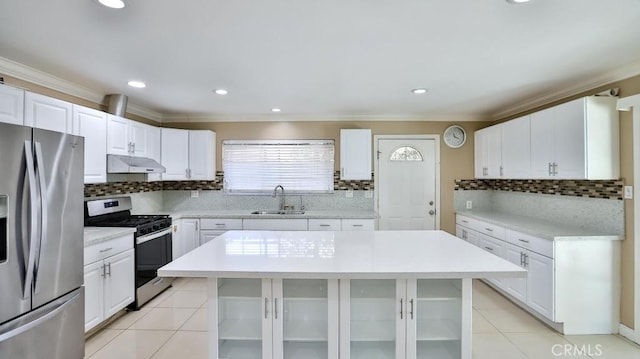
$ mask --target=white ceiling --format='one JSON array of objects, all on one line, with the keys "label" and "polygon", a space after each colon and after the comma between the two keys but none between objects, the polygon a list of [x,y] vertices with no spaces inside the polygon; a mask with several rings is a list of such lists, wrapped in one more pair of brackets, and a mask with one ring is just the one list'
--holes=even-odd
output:
[{"label": "white ceiling", "polygon": [[[0,0],[0,56],[76,84],[96,94],[127,93],[130,105],[151,111],[159,120],[346,119],[396,119],[454,120],[495,118],[640,73],[640,0],[535,0],[525,5],[510,5],[504,0],[126,0],[126,8],[119,10],[107,9],[93,0]],[[134,78],[147,82],[146,89],[132,89],[126,83]],[[428,87],[427,95],[412,95],[411,88]],[[215,88],[227,88],[230,94],[221,97],[212,93]],[[0,72],[12,74],[6,61]],[[269,110],[275,106],[283,109],[278,115]]]}]

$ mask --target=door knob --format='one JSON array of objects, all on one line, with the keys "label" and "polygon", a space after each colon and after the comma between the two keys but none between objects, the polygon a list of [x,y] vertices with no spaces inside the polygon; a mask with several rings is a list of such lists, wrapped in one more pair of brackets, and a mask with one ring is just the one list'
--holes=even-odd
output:
[{"label": "door knob", "polygon": [[429,215],[434,215],[436,213],[435,210],[431,210],[427,213],[429,213]]},{"label": "door knob", "polygon": [[429,204],[429,205],[433,206],[434,205],[434,201],[430,201]]}]

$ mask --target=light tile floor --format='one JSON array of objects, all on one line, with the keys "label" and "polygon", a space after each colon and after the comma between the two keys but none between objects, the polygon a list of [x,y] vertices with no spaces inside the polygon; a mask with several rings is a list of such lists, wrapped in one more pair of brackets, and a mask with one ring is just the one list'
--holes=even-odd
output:
[{"label": "light tile floor", "polygon": [[[86,359],[207,359],[207,330],[206,279],[179,279],[174,282],[174,286],[145,305],[140,311],[127,313],[91,337],[86,342]],[[473,359],[534,359],[557,358],[640,359],[640,347],[618,336],[612,335],[564,336],[552,330],[522,310],[480,281],[474,281],[473,304]]]}]

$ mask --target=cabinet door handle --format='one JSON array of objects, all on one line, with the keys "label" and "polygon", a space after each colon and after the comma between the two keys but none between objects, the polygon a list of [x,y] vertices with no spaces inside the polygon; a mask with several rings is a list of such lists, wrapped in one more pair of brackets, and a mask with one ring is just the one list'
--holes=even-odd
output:
[{"label": "cabinet door handle", "polygon": [[467,220],[463,220],[460,222],[464,223],[468,223],[468,221]]},{"label": "cabinet door handle", "polygon": [[108,271],[107,275],[110,277],[111,275],[111,263],[110,261],[107,265]]},{"label": "cabinet door handle", "polygon": [[132,142],[132,153],[135,153],[135,142]]},{"label": "cabinet door handle", "polygon": [[500,166],[500,175],[502,178],[503,174],[503,166]]},{"label": "cabinet door handle", "polygon": [[276,297],[274,300],[274,316],[276,320],[278,317],[278,300]]},{"label": "cabinet door handle", "polygon": [[225,225],[225,223],[216,223],[215,225],[220,227],[224,227]]},{"label": "cabinet door handle", "polygon": [[268,299],[266,296],[264,299],[264,318],[267,319],[268,317]]},{"label": "cabinet door handle", "polygon": [[323,227],[330,227],[330,225],[328,224],[321,224],[318,226]]},{"label": "cabinet door handle", "polygon": [[520,252],[520,265],[523,266],[524,266],[524,253],[522,252]]},{"label": "cabinet door handle", "polygon": [[555,162],[554,161],[552,168],[553,166],[553,175],[556,176],[558,175],[558,164]]},{"label": "cabinet door handle", "polygon": [[490,251],[493,251],[494,249],[490,247],[486,246],[484,248]]},{"label": "cabinet door handle", "polygon": [[363,227],[363,224],[354,224],[351,226],[356,227]]},{"label": "cabinet door handle", "polygon": [[552,165],[550,161],[548,164],[548,175],[550,176],[552,175],[552,171],[551,169]]},{"label": "cabinet door handle", "polygon": [[493,232],[493,229],[489,228],[486,228],[484,229],[490,232]]},{"label": "cabinet door handle", "polygon": [[102,268],[102,272],[101,277],[104,277],[102,278],[106,277],[106,264],[103,264]]},{"label": "cabinet door handle", "polygon": [[403,300],[401,297],[400,302],[400,319],[403,319]]},{"label": "cabinet door handle", "polygon": [[526,243],[530,243],[530,241],[529,240],[519,239],[521,238],[517,239],[521,242]]},{"label": "cabinet door handle", "polygon": [[414,318],[414,300],[413,298],[409,301],[410,303],[410,319],[413,320]]},{"label": "cabinet door handle", "polygon": [[110,248],[103,249],[98,252],[102,253],[107,252],[113,249],[113,247],[108,247]]},{"label": "cabinet door handle", "polygon": [[466,240],[467,239],[467,235],[466,230],[462,230],[462,238]]},{"label": "cabinet door handle", "polygon": [[524,262],[525,268],[528,268],[529,264],[529,259],[528,261],[529,257],[528,254],[524,253]]}]

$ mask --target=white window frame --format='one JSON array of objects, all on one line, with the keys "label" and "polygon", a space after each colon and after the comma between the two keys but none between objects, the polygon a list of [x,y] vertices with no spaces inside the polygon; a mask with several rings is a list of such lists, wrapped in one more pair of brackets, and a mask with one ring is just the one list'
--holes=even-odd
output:
[{"label": "white window frame", "polygon": [[333,193],[334,189],[335,140],[223,140],[222,145],[222,157],[224,177],[224,191],[228,194],[272,194],[276,186],[282,185],[287,193],[302,194]]}]

